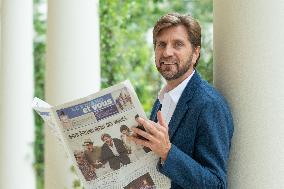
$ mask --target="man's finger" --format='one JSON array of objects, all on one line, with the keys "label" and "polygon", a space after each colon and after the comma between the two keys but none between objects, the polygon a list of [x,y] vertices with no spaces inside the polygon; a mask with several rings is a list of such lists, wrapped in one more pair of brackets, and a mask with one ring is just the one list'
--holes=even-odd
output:
[{"label": "man's finger", "polygon": [[161,126],[158,124],[150,120],[147,121],[148,124],[146,126],[146,130],[150,133],[156,137],[160,137],[159,138],[164,134],[161,134],[165,132],[161,130]]},{"label": "man's finger", "polygon": [[168,132],[168,131],[167,127],[161,126],[160,124],[150,120],[148,121],[159,131],[165,134],[169,133]]},{"label": "man's finger", "polygon": [[147,147],[151,149],[151,143],[148,141],[139,139],[133,136],[130,136],[129,139],[133,141],[137,144]]},{"label": "man's finger", "polygon": [[144,118],[140,117],[136,118],[136,120],[139,124],[144,125],[146,121]]},{"label": "man's finger", "polygon": [[[156,139],[150,134],[149,133],[135,127],[132,127],[131,130],[138,135],[142,136],[143,137],[152,142],[156,142]],[[137,138],[136,136],[135,138]]]},{"label": "man's finger", "polygon": [[152,121],[141,118],[138,118],[139,121],[142,125],[143,123],[143,125],[147,132],[148,132],[155,136],[159,136],[159,131],[157,127],[155,125],[157,124],[153,122]]},{"label": "man's finger", "polygon": [[157,116],[159,124],[166,128],[168,128],[168,126],[161,112],[162,111],[158,111]]}]

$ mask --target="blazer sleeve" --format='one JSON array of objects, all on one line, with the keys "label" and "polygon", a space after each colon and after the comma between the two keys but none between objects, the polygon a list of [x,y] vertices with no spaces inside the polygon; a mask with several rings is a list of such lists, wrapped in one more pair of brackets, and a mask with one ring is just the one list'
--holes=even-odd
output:
[{"label": "blazer sleeve", "polygon": [[122,140],[115,138],[113,140],[117,149],[118,153],[121,154],[126,154],[127,152],[127,151],[124,145]]},{"label": "blazer sleeve", "polygon": [[105,164],[110,158],[111,154],[111,150],[106,146],[108,144],[103,144],[102,148],[101,149],[101,161]]},{"label": "blazer sleeve", "polygon": [[[167,158],[163,165],[158,165],[160,171],[171,179],[175,183],[184,188],[189,188],[208,189],[212,188],[216,189],[218,188],[223,189],[227,188],[226,180],[227,168],[227,164],[229,153],[230,143],[233,131],[233,126],[230,111],[224,105],[217,102],[211,102],[204,105],[198,118],[195,142],[192,155],[186,153],[173,144],[170,150]],[[185,138],[179,140],[189,140]]]}]

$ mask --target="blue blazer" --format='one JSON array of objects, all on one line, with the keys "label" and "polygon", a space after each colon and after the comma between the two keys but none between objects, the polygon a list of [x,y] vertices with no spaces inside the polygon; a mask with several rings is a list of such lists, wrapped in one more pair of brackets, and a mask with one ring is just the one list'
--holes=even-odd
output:
[{"label": "blue blazer", "polygon": [[[171,189],[223,189],[227,188],[227,165],[231,140],[233,133],[233,123],[231,114],[226,102],[222,96],[211,86],[207,82],[202,79],[196,71],[188,83],[181,96],[178,102],[175,110],[169,124],[169,135],[172,146],[165,161],[162,165],[159,161],[158,167],[159,171],[171,179]],[[150,119],[157,122],[157,112],[160,106],[159,100],[156,100],[151,113]]]}]

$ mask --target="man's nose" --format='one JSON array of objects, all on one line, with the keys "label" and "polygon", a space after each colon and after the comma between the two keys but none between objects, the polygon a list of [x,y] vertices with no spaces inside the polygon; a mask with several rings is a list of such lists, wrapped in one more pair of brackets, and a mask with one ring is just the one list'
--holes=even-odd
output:
[{"label": "man's nose", "polygon": [[166,57],[167,57],[173,56],[174,52],[173,54],[174,50],[173,47],[172,47],[169,45],[167,45],[163,52],[163,56]]}]

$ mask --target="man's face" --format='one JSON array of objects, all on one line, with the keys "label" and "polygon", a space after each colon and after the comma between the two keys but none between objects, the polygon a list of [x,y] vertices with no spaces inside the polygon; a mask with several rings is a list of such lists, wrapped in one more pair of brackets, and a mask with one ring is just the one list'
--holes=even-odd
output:
[{"label": "man's face", "polygon": [[127,135],[128,137],[129,133],[125,128],[123,131],[122,129],[122,134],[125,135]]},{"label": "man's face", "polygon": [[104,143],[108,144],[109,146],[112,145],[112,138],[106,136],[104,137],[103,138]]},{"label": "man's face", "polygon": [[88,143],[87,146],[86,146],[88,151],[92,152],[93,150],[93,144],[92,143]]},{"label": "man's face", "polygon": [[76,159],[79,164],[83,163],[83,161],[84,159],[82,154],[80,154],[76,156]]},{"label": "man's face", "polygon": [[187,32],[186,27],[182,25],[172,26],[173,27],[166,28],[160,31],[156,39],[155,54],[155,60],[156,66],[158,70],[161,74],[167,81],[174,80],[181,77],[186,73],[191,73],[194,69],[193,67],[198,57],[199,53],[199,47],[197,50],[193,51],[191,44],[189,41]]}]

